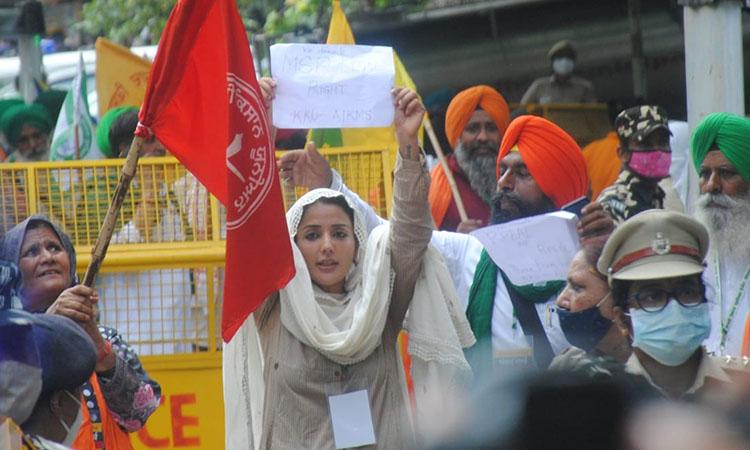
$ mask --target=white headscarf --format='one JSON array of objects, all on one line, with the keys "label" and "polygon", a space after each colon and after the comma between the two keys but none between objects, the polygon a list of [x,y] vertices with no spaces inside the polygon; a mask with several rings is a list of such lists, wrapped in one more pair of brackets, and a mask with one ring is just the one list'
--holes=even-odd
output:
[{"label": "white headscarf", "polygon": [[[380,343],[389,307],[394,277],[390,262],[390,251],[388,239],[377,239],[387,230],[387,226],[382,226],[373,231],[368,241],[364,219],[356,207],[342,193],[328,189],[316,189],[302,196],[286,214],[295,262],[296,275],[280,293],[281,321],[288,331],[304,344],[314,348],[329,359],[340,364],[353,364],[366,359]],[[323,198],[343,198],[354,213],[354,234],[358,244],[358,250],[351,268],[345,279],[345,294],[339,295],[326,293],[312,282],[306,263],[294,240],[306,206],[307,207]]]},{"label": "white headscarf", "polygon": [[[368,236],[365,221],[354,203],[342,193],[328,189],[318,189],[309,192],[298,200],[286,214],[297,273],[280,294],[281,324],[300,341],[314,348],[330,359],[342,364],[353,364],[366,358],[380,344],[390,302],[394,276],[390,261],[390,224],[377,226]],[[405,323],[409,336],[409,352],[412,357],[412,375],[417,408],[414,426],[417,432],[439,412],[449,407],[458,387],[471,376],[471,370],[461,350],[474,344],[475,340],[458,298],[451,276],[440,253],[431,245],[426,251]],[[345,280],[345,295],[327,294],[312,282],[305,261],[293,240],[306,207],[324,197],[331,198],[342,196],[354,212],[354,232],[358,245],[355,261]],[[223,346],[223,374],[226,448],[258,448],[261,440],[264,387],[262,367],[263,358],[254,318],[250,316],[229,343]],[[403,401],[408,404],[406,394]]]}]

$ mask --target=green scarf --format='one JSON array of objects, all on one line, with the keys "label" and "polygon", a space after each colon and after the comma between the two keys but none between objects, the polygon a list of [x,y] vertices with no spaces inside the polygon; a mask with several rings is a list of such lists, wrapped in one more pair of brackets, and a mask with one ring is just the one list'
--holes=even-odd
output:
[{"label": "green scarf", "polygon": [[[482,250],[469,293],[469,300],[467,310],[467,317],[471,328],[478,342],[466,351],[466,355],[475,372],[490,369],[492,359],[491,332],[492,315],[497,279],[498,268],[492,260],[486,250]],[[558,280],[541,283],[518,286],[510,282],[506,275],[500,271],[506,286],[512,286],[523,298],[536,303],[543,303],[563,288],[565,281]]]}]

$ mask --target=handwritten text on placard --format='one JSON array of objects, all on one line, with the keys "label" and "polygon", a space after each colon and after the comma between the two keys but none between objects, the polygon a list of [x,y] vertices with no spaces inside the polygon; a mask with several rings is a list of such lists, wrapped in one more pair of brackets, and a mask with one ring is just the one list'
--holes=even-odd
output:
[{"label": "handwritten text on placard", "polygon": [[497,266],[502,269],[514,284],[523,285],[556,280],[566,280],[570,262],[579,248],[579,242],[576,230],[577,217],[571,213],[563,211],[556,212],[517,220],[503,224],[481,228],[471,233],[482,243]]},{"label": "handwritten text on placard", "polygon": [[271,64],[273,76],[278,83],[273,108],[273,124],[280,128],[351,128],[388,126],[393,122],[394,110],[390,93],[395,79],[392,48],[388,47],[348,45],[292,44],[276,44],[271,47]]}]

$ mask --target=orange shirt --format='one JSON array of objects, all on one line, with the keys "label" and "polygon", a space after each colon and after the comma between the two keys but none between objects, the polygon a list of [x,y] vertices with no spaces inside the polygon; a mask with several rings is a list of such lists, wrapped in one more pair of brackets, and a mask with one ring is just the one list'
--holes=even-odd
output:
[{"label": "orange shirt", "polygon": [[608,133],[606,137],[592,142],[581,150],[586,161],[588,175],[591,185],[591,199],[597,199],[601,191],[615,182],[621,170],[621,162],[617,156],[616,151],[619,145],[619,141],[616,132],[613,131]]}]

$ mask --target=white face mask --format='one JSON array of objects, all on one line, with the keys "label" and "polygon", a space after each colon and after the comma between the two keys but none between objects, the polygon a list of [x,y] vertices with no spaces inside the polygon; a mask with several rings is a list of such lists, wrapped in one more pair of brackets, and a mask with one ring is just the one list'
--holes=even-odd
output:
[{"label": "white face mask", "polygon": [[60,443],[65,446],[71,447],[77,436],[82,423],[83,417],[81,404],[79,399],[72,395],[69,391],[65,390],[65,394],[67,395],[78,405],[76,417],[71,425],[67,425],[62,419],[58,417],[58,420],[63,427],[66,431],[66,438]]},{"label": "white face mask", "polygon": [[555,74],[562,76],[566,76],[570,75],[573,71],[575,64],[572,58],[566,57],[559,58],[555,58],[552,62],[552,67]]}]

